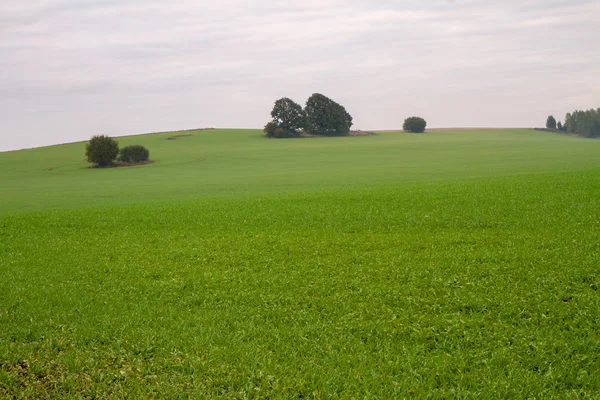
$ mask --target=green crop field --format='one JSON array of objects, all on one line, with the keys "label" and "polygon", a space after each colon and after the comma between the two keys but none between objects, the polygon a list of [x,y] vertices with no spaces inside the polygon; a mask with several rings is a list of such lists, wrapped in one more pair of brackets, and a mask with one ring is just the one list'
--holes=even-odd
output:
[{"label": "green crop field", "polygon": [[33,398],[506,398],[599,398],[600,380],[600,142],[533,130],[458,131],[417,134],[386,132],[374,136],[267,140],[256,130],[204,130],[167,141],[177,133],[118,138],[120,145],[141,144],[149,148],[152,165],[92,170],[84,160],[84,142],[0,154],[0,397]]}]

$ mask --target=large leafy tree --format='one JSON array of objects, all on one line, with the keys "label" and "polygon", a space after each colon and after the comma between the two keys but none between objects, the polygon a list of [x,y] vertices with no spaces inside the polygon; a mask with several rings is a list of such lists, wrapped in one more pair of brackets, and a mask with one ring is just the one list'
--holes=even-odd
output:
[{"label": "large leafy tree", "polygon": [[415,133],[420,133],[424,132],[427,124],[425,120],[423,118],[419,117],[408,117],[410,118],[406,118],[403,124],[403,130]]},{"label": "large leafy tree", "polygon": [[556,129],[557,125],[556,119],[551,115],[547,117],[546,126],[546,128],[551,129]]},{"label": "large leafy tree", "polygon": [[92,137],[86,146],[85,154],[88,162],[93,163],[100,167],[105,167],[111,165],[117,157],[119,150],[118,142],[109,136],[101,135],[97,135]]},{"label": "large leafy tree", "polygon": [[294,134],[305,126],[306,117],[301,105],[286,97],[280,99],[275,102],[273,109],[271,113],[272,121],[276,126],[277,128],[281,128],[286,134]]},{"label": "large leafy tree", "polygon": [[305,109],[306,117],[306,130],[311,133],[325,135],[343,135],[348,134],[352,125],[352,117],[342,105],[321,94],[315,93],[307,100]]}]

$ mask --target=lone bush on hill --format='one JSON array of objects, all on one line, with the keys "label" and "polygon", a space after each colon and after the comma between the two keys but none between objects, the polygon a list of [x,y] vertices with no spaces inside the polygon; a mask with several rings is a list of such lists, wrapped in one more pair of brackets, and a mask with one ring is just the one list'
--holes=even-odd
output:
[{"label": "lone bush on hill", "polygon": [[344,135],[348,134],[353,123],[352,117],[343,106],[339,104],[327,97],[321,94],[315,93],[308,99],[305,107],[306,119],[306,124],[305,128],[309,133],[332,136],[339,135]]},{"label": "lone bush on hill", "polygon": [[415,133],[421,133],[425,131],[426,126],[426,122],[423,118],[417,117],[410,117],[404,120],[403,129],[405,131],[409,131]]},{"label": "lone bush on hill", "polygon": [[103,167],[110,166],[114,161],[116,159],[119,152],[118,142],[110,137],[103,135],[97,135],[92,137],[88,144],[86,146],[85,154],[88,162],[96,164],[99,167]]},{"label": "lone bush on hill", "polygon": [[546,126],[547,129],[557,129],[557,123],[555,118],[551,115],[547,117]]},{"label": "lone bush on hill", "polygon": [[119,157],[119,161],[129,163],[134,163],[132,164],[138,163],[145,162],[149,160],[149,150],[141,145],[131,145],[123,148],[120,152]]}]

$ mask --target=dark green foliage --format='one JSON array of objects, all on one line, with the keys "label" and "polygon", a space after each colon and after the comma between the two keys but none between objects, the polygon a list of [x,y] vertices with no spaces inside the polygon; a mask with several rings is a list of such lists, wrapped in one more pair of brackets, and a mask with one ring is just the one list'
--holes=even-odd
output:
[{"label": "dark green foliage", "polygon": [[102,135],[97,135],[92,137],[90,141],[86,146],[85,154],[88,162],[93,163],[100,167],[105,167],[111,165],[116,158],[119,152],[118,142],[108,136]]},{"label": "dark green foliage", "polygon": [[277,127],[274,132],[274,137],[277,138],[282,138],[295,136],[295,133],[286,132],[283,128]]},{"label": "dark green foliage", "polygon": [[410,117],[404,120],[403,129],[405,131],[409,131],[415,133],[421,133],[425,131],[426,126],[426,122],[423,118],[417,117]]},{"label": "dark green foliage", "polygon": [[343,106],[323,95],[316,93],[311,96],[308,100],[305,107],[306,119],[306,129],[309,133],[332,136],[339,135],[344,135],[348,134],[353,123],[351,115],[347,112]]},{"label": "dark green foliage", "polygon": [[546,123],[546,128],[551,129],[556,129],[557,127],[557,123],[555,118],[551,115],[549,116],[548,117]]},{"label": "dark green foliage", "polygon": [[120,152],[119,157],[119,161],[129,163],[136,163],[147,162],[149,159],[149,150],[141,145],[131,145],[123,148]]},{"label": "dark green foliage", "polygon": [[600,137],[600,108],[596,109],[592,109],[585,111],[581,111],[577,110],[572,113],[567,113],[565,119],[564,128],[567,132],[579,135],[580,136],[593,138]]},{"label": "dark green foliage", "polygon": [[275,130],[278,128],[276,123],[271,121],[272,122],[267,123],[264,128],[263,131],[267,137],[275,137]]},{"label": "dark green foliage", "polygon": [[304,111],[301,106],[288,98],[282,98],[276,101],[273,109],[271,113],[272,121],[267,124],[263,130],[268,138],[279,138],[296,137],[303,129],[313,134],[326,135],[331,136],[348,134],[352,125],[352,118],[343,106],[328,98],[320,94],[313,94],[308,100]]},{"label": "dark green foliage", "polygon": [[562,123],[559,121],[558,121],[556,126],[556,130],[557,129],[560,131],[564,130],[563,129]]},{"label": "dark green foliage", "polygon": [[288,98],[281,98],[275,102],[273,109],[271,113],[272,121],[266,124],[263,130],[268,138],[283,138],[296,137],[299,133],[300,130],[304,128],[306,119],[304,111],[299,104]]},{"label": "dark green foliage", "polygon": [[289,138],[298,136],[297,132],[287,132],[282,128],[278,127],[275,122],[270,122],[265,125],[263,131],[267,137],[272,138]]},{"label": "dark green foliage", "polygon": [[271,115],[274,123],[288,134],[296,134],[300,129],[304,128],[306,119],[304,111],[301,106],[301,105],[288,98],[281,98],[275,102]]}]

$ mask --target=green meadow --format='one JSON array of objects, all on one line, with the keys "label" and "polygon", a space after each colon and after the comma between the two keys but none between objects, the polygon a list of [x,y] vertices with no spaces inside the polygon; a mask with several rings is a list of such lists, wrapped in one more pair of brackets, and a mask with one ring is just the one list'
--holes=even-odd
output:
[{"label": "green meadow", "polygon": [[84,142],[0,154],[0,397],[14,398],[405,398],[599,398],[600,380],[600,141],[531,130],[480,130],[416,133],[382,132],[375,136],[265,140],[259,130],[201,130],[118,138],[119,145],[140,144],[148,147],[153,164],[105,169],[90,168],[84,159]]}]

